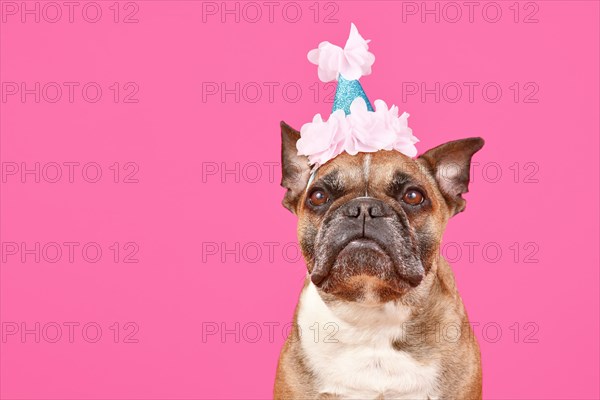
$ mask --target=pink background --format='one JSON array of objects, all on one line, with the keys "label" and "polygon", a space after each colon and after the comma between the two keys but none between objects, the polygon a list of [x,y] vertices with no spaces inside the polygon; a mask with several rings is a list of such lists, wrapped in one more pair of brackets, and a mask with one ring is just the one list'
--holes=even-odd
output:
[{"label": "pink background", "polygon": [[[496,6],[478,2],[471,23],[466,6],[454,24],[456,10],[428,1],[427,8],[439,7],[439,23],[434,14],[421,16],[423,2],[374,1],[277,3],[270,22],[266,3],[226,3],[240,12],[221,17],[222,3],[147,1],[120,4],[116,23],[113,2],[98,1],[102,16],[95,24],[81,17],[85,2],[80,2],[70,23],[67,6],[62,6],[62,19],[52,24],[56,10],[40,8],[40,23],[30,14],[21,22],[22,3],[33,9],[36,2],[3,2],[0,48],[2,181],[1,202],[2,255],[0,309],[4,337],[0,343],[0,396],[9,399],[139,399],[270,398],[278,354],[305,275],[304,263],[295,256],[295,217],[281,206],[280,169],[277,165],[280,150],[279,121],[283,119],[298,129],[316,113],[329,113],[325,86],[315,98],[316,67],[307,62],[306,53],[324,39],[343,46],[352,21],[369,40],[376,59],[372,75],[361,79],[371,100],[381,98],[408,111],[420,152],[449,140],[475,135],[485,137],[486,145],[478,155],[466,212],[451,220],[444,242],[482,349],[485,399],[599,399],[598,148],[599,4],[594,1],[544,1],[519,4],[516,23],[514,2],[496,2],[503,14],[494,24]],[[39,97],[12,95],[10,82],[45,85],[55,81],[65,89],[57,102],[52,84]],[[407,94],[401,82],[447,86],[440,99]],[[97,162],[103,174],[97,183],[88,183],[81,175],[82,165]],[[95,81],[102,89],[102,97],[95,104],[82,98],[81,87]],[[89,241],[102,249],[102,257],[96,264],[85,260],[80,250]],[[34,175],[10,175],[12,166],[34,168],[36,161],[45,172],[36,184]],[[239,81],[238,98],[205,92],[222,84],[234,90]],[[11,251],[11,243],[41,246],[38,255]],[[137,84],[136,103],[123,103],[129,81]],[[135,162],[137,183],[125,183],[126,162]],[[495,103],[493,87],[484,98],[481,88],[491,81],[503,94]],[[51,184],[53,162],[62,165],[62,179]],[[101,326],[102,334],[94,344],[95,329],[82,333],[83,325]],[[80,162],[71,182],[64,162]],[[71,103],[64,82],[79,82]],[[79,242],[71,263],[64,242]],[[34,331],[39,322],[39,344],[33,333],[21,337],[21,327]],[[478,82],[471,102],[464,82]],[[78,323],[71,343],[65,323]],[[121,172],[116,184],[111,166],[117,161]],[[214,327],[232,331],[228,335],[209,334]],[[137,247],[136,264],[123,261]],[[117,241],[121,250],[115,263],[112,245]],[[120,84],[119,98],[114,102],[113,82]],[[56,242],[64,252],[53,262]],[[465,90],[454,103],[456,84]],[[120,335],[115,344],[113,323],[118,323]],[[138,23],[122,22],[132,12]],[[55,324],[63,327],[55,344]],[[87,7],[87,19],[93,18],[95,9]]]}]

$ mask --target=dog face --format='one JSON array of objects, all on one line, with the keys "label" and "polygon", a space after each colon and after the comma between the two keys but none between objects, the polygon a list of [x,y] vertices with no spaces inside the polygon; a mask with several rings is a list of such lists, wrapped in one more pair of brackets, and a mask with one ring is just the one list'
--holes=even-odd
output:
[{"label": "dog face", "polygon": [[370,304],[378,304],[401,298],[421,283],[427,274],[433,273],[443,232],[449,218],[465,209],[465,200],[461,197],[468,189],[470,162],[472,155],[482,147],[484,142],[481,138],[471,138],[447,143],[430,150],[415,160],[395,151],[379,151],[375,153],[360,153],[354,156],[343,153],[320,167],[307,189],[311,170],[306,157],[297,155],[296,142],[301,135],[282,121],[282,186],[288,189],[282,204],[298,216],[298,237],[311,279],[320,291],[341,300]]}]

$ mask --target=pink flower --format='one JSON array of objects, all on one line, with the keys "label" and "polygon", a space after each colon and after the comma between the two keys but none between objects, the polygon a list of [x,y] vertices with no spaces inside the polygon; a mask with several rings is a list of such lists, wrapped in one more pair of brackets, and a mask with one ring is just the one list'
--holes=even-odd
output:
[{"label": "pink flower", "polygon": [[345,143],[350,134],[350,127],[343,110],[338,110],[331,114],[327,121],[323,121],[320,114],[315,115],[312,122],[304,124],[300,129],[301,136],[296,145],[298,150],[298,154],[308,156],[309,163],[319,166],[325,163],[338,155],[344,151]]},{"label": "pink flower", "polygon": [[368,111],[365,100],[359,97],[352,102],[350,108],[351,114],[346,116],[342,110],[338,110],[331,114],[327,121],[323,121],[320,114],[316,115],[311,123],[304,124],[301,129],[301,136],[297,144],[298,154],[308,156],[310,164],[318,166],[323,164],[345,151],[352,156],[360,152],[375,152],[381,150],[396,150],[410,157],[416,156],[417,152],[415,145],[418,141],[408,126],[408,120],[409,114],[403,113],[399,118],[397,106],[393,106],[389,109],[383,100],[375,100],[375,111]]},{"label": "pink flower", "polygon": [[379,113],[379,119],[384,121],[385,126],[394,132],[395,139],[391,147],[410,157],[416,156],[417,150],[414,144],[420,141],[412,134],[412,129],[408,127],[408,120],[409,114],[405,112],[398,118],[398,106],[392,105],[388,111],[386,103],[382,100],[375,100],[375,106],[376,110],[375,113]]},{"label": "pink flower", "polygon": [[[412,134],[412,129],[408,125],[408,120],[409,114],[405,112],[399,117],[395,121],[397,136],[396,140],[394,144],[394,149],[410,157],[415,157],[417,154],[417,149],[415,145],[420,140]],[[397,114],[397,107],[396,109],[396,116]]]},{"label": "pink flower", "polygon": [[[375,104],[377,108],[375,112],[368,111],[365,100],[359,96],[352,103],[350,107],[350,114],[348,118],[352,128],[352,139],[346,149],[349,154],[353,155],[359,152],[373,152],[384,149],[387,150],[392,150],[396,136],[391,126],[388,126],[385,115],[387,108],[382,100],[377,100]],[[381,102],[386,110],[381,109]]]},{"label": "pink flower", "polygon": [[317,49],[311,50],[308,54],[308,58],[311,63],[318,65],[318,76],[321,81],[326,82],[337,80],[339,73],[349,80],[356,80],[371,73],[371,68],[375,60],[375,56],[368,51],[368,40],[365,40],[359,33],[355,25],[352,22],[350,34],[344,49],[327,41],[321,42]]}]

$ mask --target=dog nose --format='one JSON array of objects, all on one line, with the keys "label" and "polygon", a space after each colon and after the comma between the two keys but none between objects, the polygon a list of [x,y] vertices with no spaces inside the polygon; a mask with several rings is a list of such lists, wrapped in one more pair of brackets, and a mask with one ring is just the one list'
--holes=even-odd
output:
[{"label": "dog nose", "polygon": [[350,218],[378,218],[385,217],[390,215],[390,211],[386,205],[381,201],[377,199],[364,197],[365,198],[357,198],[350,201],[344,205],[343,215]]}]

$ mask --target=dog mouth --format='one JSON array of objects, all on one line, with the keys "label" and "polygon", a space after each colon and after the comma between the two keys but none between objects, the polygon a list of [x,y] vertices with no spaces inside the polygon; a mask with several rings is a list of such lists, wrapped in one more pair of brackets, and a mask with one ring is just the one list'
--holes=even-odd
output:
[{"label": "dog mouth", "polygon": [[350,253],[357,251],[366,251],[378,253],[383,257],[385,257],[391,261],[391,257],[387,253],[375,240],[367,238],[358,238],[348,242],[339,252],[336,258],[338,259],[346,256]]},{"label": "dog mouth", "polygon": [[386,245],[375,238],[367,237],[356,237],[337,244],[335,250],[330,252],[331,257],[327,260],[329,264],[313,270],[311,277],[312,282],[323,291],[331,294],[335,294],[348,300],[354,300],[358,297],[363,297],[367,289],[378,293],[379,298],[397,298],[413,287],[418,285],[422,279],[422,273],[410,273],[411,269],[407,267],[407,263],[397,257]]}]

